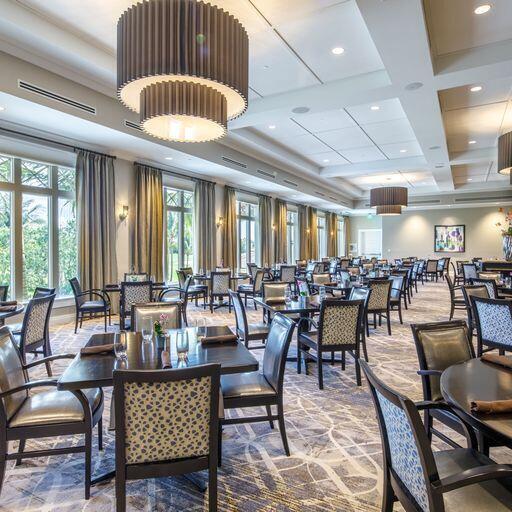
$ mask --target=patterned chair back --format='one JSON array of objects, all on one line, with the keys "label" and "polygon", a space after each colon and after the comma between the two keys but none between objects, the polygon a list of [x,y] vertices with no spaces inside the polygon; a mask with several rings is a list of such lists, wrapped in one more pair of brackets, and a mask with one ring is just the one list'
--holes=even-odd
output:
[{"label": "patterned chair back", "polygon": [[31,350],[31,345],[40,345],[46,338],[48,324],[53,304],[55,298],[55,294],[43,297],[31,299],[27,306],[22,325],[20,343],[20,349],[22,354]]},{"label": "patterned chair back", "polygon": [[282,282],[293,283],[295,279],[296,270],[297,266],[287,265],[282,265],[280,268],[280,279]]},{"label": "patterned chair back", "polygon": [[152,326],[157,321],[162,321],[162,315],[165,315],[166,319],[165,326],[166,329],[179,329],[182,325],[182,319],[181,302],[179,299],[175,302],[154,302],[134,304],[132,306],[132,331],[136,332],[140,332],[144,325],[151,321]]},{"label": "patterned chair back", "polygon": [[314,272],[317,264],[315,263],[317,262],[308,262],[306,268],[306,272],[309,273]]},{"label": "patterned chair back", "polygon": [[264,300],[271,299],[282,299],[284,302],[285,296],[285,290],[289,288],[289,283],[277,282],[262,282],[262,295]]},{"label": "patterned chair back", "polygon": [[216,271],[211,273],[211,294],[216,295],[222,295],[227,296],[229,295],[231,271]]},{"label": "patterned chair back", "polygon": [[295,326],[295,322],[289,318],[277,312],[273,318],[265,345],[263,360],[263,375],[276,392],[280,393],[282,390],[286,363],[286,359],[293,332]]},{"label": "patterned chair back", "polygon": [[0,301],[5,301],[7,300],[9,285],[0,285]]},{"label": "patterned chair back", "polygon": [[489,298],[494,299],[498,299],[498,291],[496,281],[493,279],[478,278],[476,279],[469,279],[469,283],[474,286],[486,286]]},{"label": "patterned chair back", "polygon": [[471,263],[463,263],[462,266],[462,270],[465,283],[466,282],[473,278],[478,278],[477,269],[475,265]]},{"label": "patterned chair back", "polygon": [[364,311],[364,300],[354,300],[326,299],[322,301],[320,312],[318,335],[318,342],[319,346],[328,347],[337,347],[347,345],[356,346],[360,338],[360,331],[362,324],[362,318]]},{"label": "patterned chair back", "polygon": [[181,269],[176,271],[177,274],[179,287],[183,289],[185,286],[185,282],[186,284],[187,277],[186,273],[182,270]]},{"label": "patterned chair back", "polygon": [[[372,396],[378,419],[384,455],[384,471],[390,475],[391,481],[408,492],[400,494],[400,498],[406,510],[416,510],[426,512],[435,510],[440,512],[444,510],[442,497],[434,497],[430,488],[430,481],[437,481],[439,477],[427,435],[422,423],[419,413],[412,401],[392,390],[376,377],[370,369],[366,361],[361,361],[361,366],[369,383]],[[402,500],[407,500],[405,504]]]},{"label": "patterned chair back", "polygon": [[186,277],[193,275],[193,268],[191,267],[183,267],[179,269],[184,272]]},{"label": "patterned chair back", "polygon": [[82,305],[86,300],[86,296],[82,296],[82,290],[81,285],[78,279],[76,277],[69,280],[75,300],[75,301],[77,305],[78,306]]},{"label": "patterned chair back", "polygon": [[149,281],[149,278],[147,273],[125,273],[124,276],[124,282],[142,282]]},{"label": "patterned chair back", "polygon": [[369,271],[373,270],[374,266],[374,264],[372,263],[363,263],[362,265],[363,269],[365,272],[369,272]]},{"label": "patterned chair back", "polygon": [[254,279],[255,277],[256,272],[258,269],[257,265],[254,263],[248,263],[247,265],[249,276],[250,274],[251,279]]},{"label": "patterned chair back", "polygon": [[55,294],[55,288],[36,287],[33,294],[33,298],[47,297],[47,296]]},{"label": "patterned chair back", "polygon": [[483,298],[489,298],[489,293],[486,286],[479,286],[463,285],[462,288],[463,295],[466,307],[468,321],[468,325],[471,329],[474,325],[473,314],[473,301],[474,297]]},{"label": "patterned chair back", "polygon": [[239,293],[231,290],[229,292],[235,312],[235,315],[237,331],[242,334],[242,339],[245,340],[248,333],[248,323],[245,308],[242,300]]},{"label": "patterned chair back", "polygon": [[[473,300],[475,319],[478,334],[479,346],[483,345],[508,350],[512,350],[512,301],[495,299],[489,299],[474,297]],[[480,356],[481,350],[478,351]]]},{"label": "patterned chair back", "polygon": [[208,456],[217,442],[220,365],[201,365],[192,368],[154,371],[141,371],[115,370],[113,375],[116,422],[116,461],[122,465],[152,463]]},{"label": "patterned chair back", "polygon": [[369,282],[369,287],[372,291],[368,304],[368,312],[377,311],[382,311],[387,309],[389,304],[392,281],[388,279],[385,280],[381,279],[371,279]]},{"label": "patterned chair back", "polygon": [[[23,368],[19,350],[17,348],[10,330],[7,326],[0,327],[0,392],[5,392],[11,389],[21,386],[27,382],[26,372]],[[2,400],[7,422],[11,419],[21,406],[28,395],[28,391],[24,390],[7,396]]]},{"label": "patterned chair back", "polygon": [[307,261],[305,260],[296,260],[296,266],[302,268],[306,267],[307,263]]},{"label": "patterned chair back", "polygon": [[253,291],[257,293],[259,293],[260,292],[264,276],[264,271],[260,269],[258,269],[254,277],[253,286]]},{"label": "patterned chair back", "polygon": [[348,268],[350,264],[350,260],[345,258],[340,260],[340,269],[346,269]]},{"label": "patterned chair back", "polygon": [[315,284],[323,285],[331,282],[331,277],[329,273],[313,273],[312,276],[312,282]]},{"label": "patterned chair back", "polygon": [[429,260],[427,261],[426,272],[429,273],[434,273],[438,271],[438,260]]},{"label": "patterned chair back", "polygon": [[351,276],[352,275],[360,275],[361,271],[359,266],[351,266],[347,267],[347,269]]},{"label": "patterned chair back", "polygon": [[152,298],[152,283],[148,281],[144,281],[140,282],[121,282],[121,289],[120,298],[123,310],[128,315],[131,311],[132,305],[151,302]]}]

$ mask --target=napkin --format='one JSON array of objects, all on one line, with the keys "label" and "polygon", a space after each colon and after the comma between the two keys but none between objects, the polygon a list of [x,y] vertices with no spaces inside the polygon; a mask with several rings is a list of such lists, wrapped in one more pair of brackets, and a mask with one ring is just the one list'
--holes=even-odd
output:
[{"label": "napkin", "polygon": [[103,354],[110,353],[114,351],[114,345],[112,342],[111,344],[107,344],[81,348],[80,353],[82,355],[86,355]]},{"label": "napkin", "polygon": [[17,301],[15,300],[11,301],[0,301],[0,306],[15,306],[17,305]]},{"label": "napkin", "polygon": [[231,343],[235,343],[239,340],[235,334],[225,334],[223,335],[216,335],[206,336],[201,339],[201,344],[214,344]]},{"label": "napkin", "polygon": [[172,368],[170,357],[170,355],[168,351],[162,351],[161,355],[162,365],[162,369],[167,369]]},{"label": "napkin", "polygon": [[512,400],[497,400],[495,401],[472,401],[470,405],[471,405],[471,412],[476,413],[491,414],[495,414],[508,413],[512,412]]},{"label": "napkin", "polygon": [[508,357],[495,354],[493,354],[487,353],[489,354],[484,354],[481,356],[481,360],[485,362],[491,363],[497,365],[507,368],[512,369],[512,359]]},{"label": "napkin", "polygon": [[265,300],[266,303],[270,305],[273,304],[281,304],[285,303],[285,298],[283,297],[279,297],[275,298],[269,298]]},{"label": "napkin", "polygon": [[0,312],[11,312],[16,310],[17,306],[15,305],[0,305]]}]

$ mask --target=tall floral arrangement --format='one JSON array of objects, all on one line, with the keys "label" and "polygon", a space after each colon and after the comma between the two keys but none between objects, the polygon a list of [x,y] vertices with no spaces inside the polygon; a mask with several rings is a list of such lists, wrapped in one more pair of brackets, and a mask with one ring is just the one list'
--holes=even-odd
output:
[{"label": "tall floral arrangement", "polygon": [[499,213],[504,213],[504,218],[503,222],[498,222],[497,221],[496,226],[501,228],[501,232],[502,236],[512,236],[512,209],[510,209],[506,214],[504,209],[502,208],[498,209]]}]

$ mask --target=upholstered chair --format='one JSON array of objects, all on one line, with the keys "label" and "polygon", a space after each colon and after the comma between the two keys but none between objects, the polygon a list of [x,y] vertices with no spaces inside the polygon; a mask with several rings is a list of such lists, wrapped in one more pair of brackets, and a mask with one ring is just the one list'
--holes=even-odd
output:
[{"label": "upholstered chair", "polygon": [[487,347],[485,351],[495,349],[499,349],[500,353],[507,351],[512,351],[512,302],[508,300],[473,297],[472,299],[476,325],[477,329],[477,355],[481,356],[484,351],[484,347]]},{"label": "upholstered chair", "polygon": [[120,326],[121,330],[126,330],[126,320],[127,318],[131,319],[132,304],[136,304],[147,303],[151,302],[153,297],[152,284],[150,281],[135,281],[131,282],[122,282],[120,290]]},{"label": "upholstered chair", "polygon": [[[238,374],[226,375],[221,376],[221,387],[223,395],[223,402],[224,410],[252,407],[265,407],[268,415],[258,416],[247,416],[238,414],[235,418],[224,417],[221,421],[221,425],[261,422],[269,421],[271,428],[274,428],[273,420],[277,420],[286,456],[290,455],[286,434],[284,416],[283,397],[284,377],[287,355],[295,324],[291,319],[278,313],[274,317],[269,332],[265,346],[261,373],[257,371]],[[221,455],[221,439],[222,431],[219,431],[219,464]],[[272,414],[272,406],[277,406],[277,414]]]},{"label": "upholstered chair", "polygon": [[355,359],[356,381],[357,385],[361,386],[361,376],[359,362],[363,328],[362,321],[365,306],[363,300],[351,301],[336,299],[323,299],[318,323],[311,319],[308,320],[314,330],[298,333],[297,372],[301,373],[301,362],[303,358],[307,375],[308,371],[307,363],[311,360],[316,361],[318,366],[318,381],[319,389],[323,389],[323,354],[341,352],[341,370],[345,370],[345,353],[347,352]]},{"label": "upholstered chair", "polygon": [[443,512],[459,511],[474,512],[505,510],[512,507],[512,494],[510,482],[504,479],[512,477],[512,468],[507,465],[497,465],[494,461],[472,449],[462,448],[432,451],[428,437],[420,417],[420,411],[427,409],[446,409],[446,404],[439,402],[422,402],[415,404],[405,396],[395,392],[374,375],[366,362],[362,361],[361,365],[369,383],[381,433],[382,447],[384,463],[383,472],[382,512],[392,512],[394,502],[398,500],[406,511]]},{"label": "upholstered chair", "polygon": [[489,294],[488,290],[486,286],[480,286],[464,285],[461,287],[463,295],[466,309],[467,317],[467,323],[470,330],[470,337],[472,338],[474,329],[476,331],[476,323],[474,318],[473,303],[473,297],[485,298],[489,298]]},{"label": "upholstered chair", "polygon": [[129,273],[124,273],[124,281],[127,282],[142,282],[149,281],[150,279],[148,273],[142,272],[137,273],[133,272]]},{"label": "upholstered chair", "polygon": [[392,284],[390,296],[390,311],[397,310],[398,312],[399,320],[401,324],[403,324],[402,311],[402,303],[403,301],[407,310],[406,281],[407,283],[405,276],[401,275],[392,275],[391,278]]},{"label": "upholstered chair", "polygon": [[[269,330],[269,326],[264,323],[248,323],[246,312],[241,296],[240,292],[235,292],[230,290],[231,301],[234,307],[236,322],[236,332],[241,342],[243,342],[248,349],[264,348],[264,343],[267,338]],[[251,347],[250,344],[251,341],[261,341],[260,345]]]},{"label": "upholstered chair", "polygon": [[311,277],[311,282],[314,284],[323,285],[331,283],[331,277],[329,273],[321,273],[317,274],[313,273]]},{"label": "upholstered chair", "polygon": [[[263,270],[259,269],[258,271],[257,269],[251,284],[240,284],[237,289],[240,294],[244,296],[245,307],[247,303],[248,296],[253,298],[261,296],[261,288],[263,280],[264,274]],[[254,302],[254,309],[257,310],[256,302]]]},{"label": "upholstered chair", "polygon": [[361,274],[361,270],[359,266],[348,266],[347,269],[350,275],[353,276],[357,276]]},{"label": "upholstered chair", "polygon": [[[494,299],[498,298],[498,290],[496,282],[494,279],[489,279],[481,277],[477,278],[469,278],[469,284],[473,286],[486,286],[489,298]],[[481,272],[479,275],[482,276]]]},{"label": "upholstered chair", "polygon": [[485,271],[481,272],[478,272],[478,278],[481,279],[491,279],[495,281],[498,285],[501,282],[502,278],[502,276],[500,272],[494,272]]},{"label": "upholstered chair", "polygon": [[450,296],[450,315],[449,320],[452,320],[455,310],[465,310],[466,308],[464,297],[461,292],[461,286],[456,286],[452,280],[449,274],[445,276],[449,290]]},{"label": "upholstered chair", "polygon": [[[421,377],[422,381],[424,401],[444,402],[440,387],[440,378],[443,371],[452,365],[467,361],[475,357],[473,347],[470,339],[468,327],[464,320],[456,320],[455,321],[418,324],[412,324],[411,327],[415,343],[419,364],[419,369],[418,373]],[[444,433],[434,427],[434,419],[449,427],[456,432],[465,436],[468,442],[468,448],[475,444],[474,432],[460,421],[458,416],[448,408],[424,410],[424,424],[430,441],[433,434],[454,448],[460,448],[460,445],[451,439]]]},{"label": "upholstered chair", "polygon": [[342,270],[346,270],[350,265],[350,259],[346,258],[342,258],[340,261],[340,269]]},{"label": "upholstered chair", "polygon": [[184,369],[141,371],[115,370],[113,375],[116,425],[115,437],[116,461],[116,511],[122,512],[126,511],[126,482],[132,480],[167,477],[205,470],[209,472],[208,492],[209,498],[208,511],[217,512],[217,485],[220,364],[198,366]]},{"label": "upholstered chair", "polygon": [[144,326],[149,322],[153,325],[156,321],[160,321],[161,315],[167,315],[166,329],[178,329],[182,327],[182,303],[181,299],[177,299],[174,303],[170,302],[153,302],[137,304],[132,304],[132,309],[131,316],[132,320],[131,325],[131,330],[135,332],[140,332]]},{"label": "upholstered chair", "polygon": [[[209,287],[209,300],[210,312],[213,313],[213,310],[223,306],[227,306],[230,314],[231,312],[231,302],[229,297],[229,293],[231,278],[231,271],[216,271],[211,273]],[[223,302],[225,297],[228,297],[228,303]],[[215,299],[220,301],[215,305]]]},{"label": "upholstered chair", "polygon": [[425,270],[425,274],[428,280],[429,276],[433,281],[435,279],[437,282],[439,275],[439,269],[438,271],[439,260],[429,259],[427,262]]},{"label": "upholstered chair", "polygon": [[111,305],[108,297],[102,290],[94,289],[83,291],[77,278],[73,278],[69,280],[74,296],[76,309],[75,322],[75,333],[76,335],[79,323],[81,328],[84,317],[92,318],[101,313],[104,317],[104,325],[105,333],[107,330],[107,315],[110,325],[111,321]]},{"label": "upholstered chair", "polygon": [[285,283],[294,284],[297,267],[294,265],[281,265],[280,270],[280,281]]},{"label": "upholstered chair", "polygon": [[[374,330],[377,326],[377,315],[379,319],[379,325],[382,325],[382,316],[386,317],[388,333],[391,336],[390,310],[390,301],[392,281],[389,279],[369,279],[369,287],[372,291],[368,304],[368,314],[373,314],[373,322]],[[366,333],[369,337],[369,328]]]},{"label": "upholstered chair", "polygon": [[[290,289],[290,283],[264,281],[262,284],[262,297],[264,301],[268,301],[276,303],[281,302],[285,303],[285,293],[286,289]],[[270,322],[273,316],[270,311],[263,309],[263,321]]]},{"label": "upholstered chair", "polygon": [[463,277],[464,283],[468,283],[469,279],[473,279],[478,278],[478,274],[476,265],[473,263],[463,263],[462,266]]},{"label": "upholstered chair", "polygon": [[248,273],[250,277],[251,282],[254,280],[258,267],[256,263],[247,263]]},{"label": "upholstered chair", "polygon": [[[85,499],[90,497],[91,471],[92,429],[97,423],[99,446],[102,450],[102,429],[103,393],[99,387],[82,391],[56,391],[57,380],[29,380],[28,370],[41,364],[46,364],[59,359],[74,359],[74,354],[53,355],[25,364],[8,328],[4,326],[0,330],[0,439],[0,492],[2,487],[7,461],[16,460],[18,465],[26,458],[75,453],[85,453]],[[59,444],[58,448],[46,449],[43,445],[41,450],[24,452],[26,441],[31,439],[68,436],[84,435],[86,444],[64,447]],[[18,453],[12,453],[8,451],[9,441],[19,441]],[[35,392],[31,391],[36,388],[46,388]]]}]

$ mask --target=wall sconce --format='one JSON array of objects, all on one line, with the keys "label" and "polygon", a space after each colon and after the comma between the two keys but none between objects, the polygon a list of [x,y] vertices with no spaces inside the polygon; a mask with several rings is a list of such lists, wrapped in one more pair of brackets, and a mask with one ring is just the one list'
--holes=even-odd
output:
[{"label": "wall sconce", "polygon": [[331,236],[334,236],[334,232],[332,230],[330,233]]},{"label": "wall sconce", "polygon": [[271,228],[274,232],[276,229],[276,225],[274,224],[273,223]]},{"label": "wall sconce", "polygon": [[123,205],[122,209],[122,213],[119,214],[119,218],[121,221],[125,221],[127,219],[129,210],[129,206],[127,205]]},{"label": "wall sconce", "polygon": [[223,222],[224,220],[222,216],[220,218],[219,216],[217,223],[216,222],[216,227],[219,228],[223,225]]},{"label": "wall sconce", "polygon": [[307,235],[308,234],[310,234],[310,230],[308,227],[306,230]]}]

